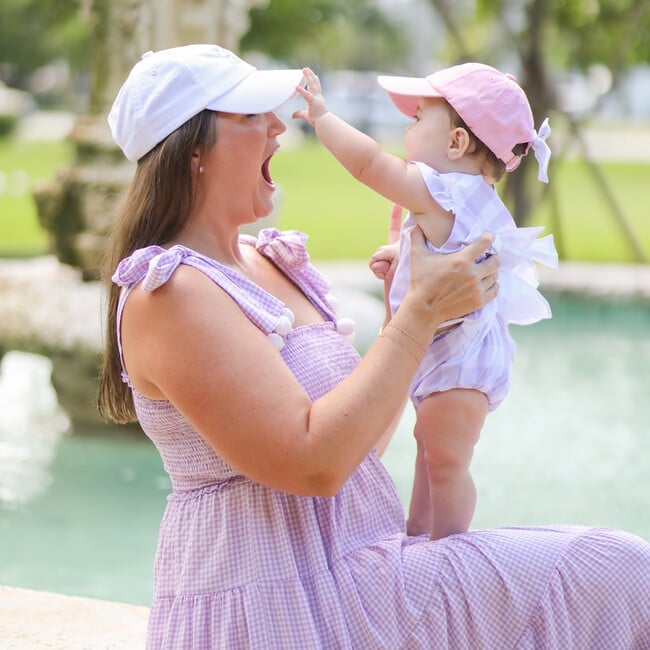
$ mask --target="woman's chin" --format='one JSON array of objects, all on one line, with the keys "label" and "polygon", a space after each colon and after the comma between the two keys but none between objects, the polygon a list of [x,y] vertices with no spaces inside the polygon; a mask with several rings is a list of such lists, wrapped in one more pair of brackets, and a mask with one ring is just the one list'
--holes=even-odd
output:
[{"label": "woman's chin", "polygon": [[272,204],[269,209],[257,209],[246,221],[241,224],[241,230],[251,233],[265,227],[269,227],[272,225],[270,221],[273,214],[274,207]]}]

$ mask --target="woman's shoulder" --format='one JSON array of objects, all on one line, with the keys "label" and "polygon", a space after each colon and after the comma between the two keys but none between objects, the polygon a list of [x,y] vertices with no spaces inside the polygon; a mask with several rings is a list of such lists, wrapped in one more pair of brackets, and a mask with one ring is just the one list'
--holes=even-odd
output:
[{"label": "woman's shoulder", "polygon": [[[124,289],[122,301],[130,313],[139,313],[146,319],[180,318],[196,312],[199,305],[209,304],[216,313],[224,313],[232,310],[240,311],[246,292],[236,273],[214,260],[182,245],[175,245],[168,248],[152,246],[137,250],[119,264],[112,280]],[[189,304],[193,309],[186,309]]]},{"label": "woman's shoulder", "polygon": [[137,249],[119,263],[112,277],[112,281],[122,287],[130,287],[142,282],[142,289],[146,292],[151,292],[168,282],[176,270],[191,259],[209,259],[182,245],[176,245],[166,248],[156,245],[152,245],[143,248]]},{"label": "woman's shoulder", "polygon": [[[124,296],[125,310],[141,313],[144,318],[150,321],[159,322],[169,317],[178,320],[185,315],[196,311],[196,306],[210,304],[216,309],[236,308],[235,304],[226,291],[222,289],[206,274],[192,265],[179,263],[170,273],[160,274],[155,271],[151,274],[147,273],[141,278],[130,284],[129,290]],[[192,305],[192,309],[187,309],[188,305]]]}]

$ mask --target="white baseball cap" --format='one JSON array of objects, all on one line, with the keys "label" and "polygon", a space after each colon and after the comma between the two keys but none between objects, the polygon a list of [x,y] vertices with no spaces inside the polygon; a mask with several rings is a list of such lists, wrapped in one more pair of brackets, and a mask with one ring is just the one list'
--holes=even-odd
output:
[{"label": "white baseball cap", "polygon": [[134,67],[119,91],[108,116],[108,122],[114,140],[130,161],[136,161],[188,120],[205,109],[242,114],[264,113],[277,109],[294,95],[296,86],[303,83],[303,70],[258,70],[225,48],[209,44],[195,44],[146,53]]}]

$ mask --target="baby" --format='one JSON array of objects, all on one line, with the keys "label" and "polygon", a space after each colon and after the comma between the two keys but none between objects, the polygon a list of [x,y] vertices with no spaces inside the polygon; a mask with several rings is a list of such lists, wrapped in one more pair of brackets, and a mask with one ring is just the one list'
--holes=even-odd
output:
[{"label": "baby", "polygon": [[[305,68],[306,87],[297,89],[308,105],[293,115],[310,123],[323,144],[354,177],[409,212],[401,228],[397,266],[389,295],[389,309],[395,313],[409,283],[410,231],[420,226],[432,251],[448,254],[470,243],[486,230],[496,234],[492,252],[500,255],[499,296],[482,309],[443,326],[428,345],[409,390],[415,408],[417,455],[407,528],[410,535],[428,534],[432,540],[468,530],[475,510],[476,490],[470,471],[471,459],[488,411],[496,409],[508,391],[515,345],[508,331],[508,323],[528,324],[551,316],[549,305],[539,292],[535,261],[557,267],[557,256],[551,235],[537,239],[543,228],[519,228],[493,187],[506,171],[513,171],[532,147],[539,164],[539,180],[546,182],[550,150],[545,141],[551,132],[546,119],[537,134],[528,98],[513,77],[484,64],[468,63],[441,70],[425,78],[381,76],[377,79],[399,110],[414,120],[405,133],[405,160],[382,151],[378,143],[328,111],[317,75]],[[375,273],[381,274],[396,253],[385,247],[373,256]],[[382,334],[390,338],[390,322]]]}]

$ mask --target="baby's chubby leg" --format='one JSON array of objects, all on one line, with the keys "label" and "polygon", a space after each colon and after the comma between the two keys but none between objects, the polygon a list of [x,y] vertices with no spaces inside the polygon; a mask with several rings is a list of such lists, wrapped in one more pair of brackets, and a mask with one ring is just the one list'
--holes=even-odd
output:
[{"label": "baby's chubby leg", "polygon": [[416,408],[415,435],[422,452],[428,478],[431,506],[431,539],[437,539],[453,534],[467,531],[474,513],[476,502],[476,489],[469,470],[474,448],[479,438],[488,410],[487,397],[479,391],[468,389],[454,389],[429,395]]},{"label": "baby's chubby leg", "polygon": [[415,434],[417,446],[417,454],[415,464],[413,483],[409,506],[408,517],[406,523],[406,530],[408,535],[413,536],[425,534],[431,535],[432,521],[432,509],[430,488],[427,468],[425,462],[423,441],[419,439],[416,430]]}]

